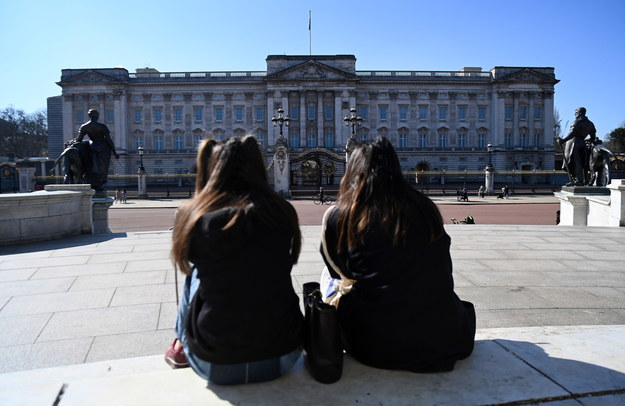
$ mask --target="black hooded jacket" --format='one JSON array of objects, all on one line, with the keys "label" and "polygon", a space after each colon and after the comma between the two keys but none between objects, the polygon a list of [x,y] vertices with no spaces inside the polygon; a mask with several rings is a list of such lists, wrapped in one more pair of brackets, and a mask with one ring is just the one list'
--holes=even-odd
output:
[{"label": "black hooded jacket", "polygon": [[189,349],[195,354],[206,361],[218,364],[232,364],[264,360],[279,357],[295,350],[303,341],[303,320],[297,295],[294,291],[290,275],[292,267],[290,253],[293,235],[286,222],[268,222],[253,205],[247,207],[232,226],[223,230],[236,213],[236,209],[226,208],[205,214],[196,224],[191,241],[189,259],[198,270],[200,286],[190,306],[186,322]]}]

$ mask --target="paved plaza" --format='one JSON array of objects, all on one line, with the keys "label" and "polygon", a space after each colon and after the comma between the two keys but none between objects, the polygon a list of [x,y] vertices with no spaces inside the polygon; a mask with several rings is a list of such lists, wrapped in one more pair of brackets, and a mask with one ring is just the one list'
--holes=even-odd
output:
[{"label": "paved plaza", "polygon": [[[307,375],[301,360],[292,373],[272,383],[232,387],[208,386],[188,370],[170,371],[161,356],[175,335],[172,328],[176,312],[175,277],[169,254],[171,235],[170,230],[81,236],[46,242],[0,247],[0,404],[53,404],[66,383],[59,405],[132,404],[168,405],[183,400],[187,404],[361,404],[370,405],[420,404],[457,405],[492,404],[605,405],[625,405],[625,260],[625,228],[489,225],[446,225],[451,238],[456,293],[476,306],[478,332],[475,353],[448,374],[420,374],[372,369],[359,364],[347,357],[343,379],[335,385],[320,385]],[[293,285],[300,296],[303,283],[317,280],[323,267],[319,247],[320,226],[303,226],[303,251],[293,273]]]}]

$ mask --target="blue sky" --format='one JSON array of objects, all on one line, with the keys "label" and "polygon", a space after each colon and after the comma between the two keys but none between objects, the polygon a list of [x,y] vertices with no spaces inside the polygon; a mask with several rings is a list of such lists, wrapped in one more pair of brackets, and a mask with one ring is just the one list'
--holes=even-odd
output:
[{"label": "blue sky", "polygon": [[625,0],[535,0],[513,1],[471,0],[341,1],[179,0],[175,1],[131,0],[77,1],[0,0],[0,109],[11,106],[30,113],[46,107],[46,97],[61,94],[57,84],[63,68],[124,67],[133,72],[136,68],[150,66],[162,71],[265,70],[265,56],[272,54],[309,54],[308,12],[312,10],[312,54],[352,54],[356,56],[358,70],[456,70],[466,66],[479,66],[487,70],[495,66],[551,66],[561,81],[556,87],[555,104],[563,123],[572,121],[575,107],[585,106],[601,137],[625,122],[625,40],[622,25],[625,20]]}]

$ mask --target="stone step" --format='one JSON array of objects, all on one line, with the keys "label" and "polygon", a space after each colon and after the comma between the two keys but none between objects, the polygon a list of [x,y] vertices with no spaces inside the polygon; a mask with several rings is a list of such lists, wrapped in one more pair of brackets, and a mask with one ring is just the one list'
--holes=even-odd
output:
[{"label": "stone step", "polygon": [[169,370],[161,355],[12,373],[0,375],[0,403],[11,405],[57,404],[61,406],[74,405],[169,405],[181,403],[187,405],[343,405],[347,404],[370,405],[451,405],[554,404],[625,405],[625,348],[622,344],[625,334],[625,326],[575,326],[495,329],[479,330],[473,356],[457,363],[455,370],[449,373],[423,374],[369,368],[346,356],[342,380],[332,385],[319,384],[311,378],[301,358],[292,371],[282,378],[267,383],[231,386],[208,385],[190,369]]}]

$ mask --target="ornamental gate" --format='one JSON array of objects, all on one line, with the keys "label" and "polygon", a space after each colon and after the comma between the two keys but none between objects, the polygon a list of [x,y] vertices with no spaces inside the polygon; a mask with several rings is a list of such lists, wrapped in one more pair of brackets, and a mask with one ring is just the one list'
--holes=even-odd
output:
[{"label": "ornamental gate", "polygon": [[322,148],[310,149],[302,153],[290,155],[290,179],[291,189],[298,190],[315,190],[319,188],[329,186],[329,189],[337,189],[341,179],[345,171],[345,155],[336,153]]}]

